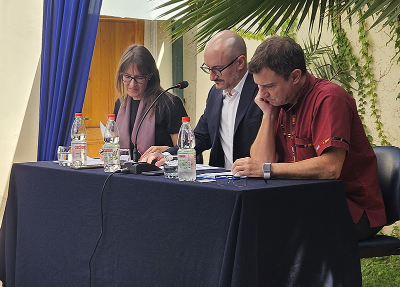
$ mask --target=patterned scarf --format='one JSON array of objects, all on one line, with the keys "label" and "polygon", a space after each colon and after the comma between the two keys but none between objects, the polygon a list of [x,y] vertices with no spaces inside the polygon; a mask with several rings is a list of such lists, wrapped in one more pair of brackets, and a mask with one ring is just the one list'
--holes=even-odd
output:
[{"label": "patterned scarf", "polygon": [[[131,103],[132,99],[129,95],[125,101],[124,107],[121,103],[116,122],[119,129],[119,133],[120,137],[119,141],[120,145],[120,148],[130,148],[130,140],[135,144],[135,138],[137,129],[140,122],[143,116],[147,109],[144,109],[144,104],[142,100],[140,102],[131,136],[129,132],[131,109]],[[143,154],[147,149],[155,144],[155,114],[151,115],[149,113],[144,120],[139,130],[137,147],[140,154]]]}]

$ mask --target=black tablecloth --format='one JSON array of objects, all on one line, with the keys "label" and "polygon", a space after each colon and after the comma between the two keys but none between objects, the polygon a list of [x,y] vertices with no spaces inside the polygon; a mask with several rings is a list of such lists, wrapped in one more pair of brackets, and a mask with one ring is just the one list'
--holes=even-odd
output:
[{"label": "black tablecloth", "polygon": [[[215,183],[181,182],[160,177],[128,174],[115,174],[108,180],[101,198],[101,191],[108,174],[101,169],[74,170],[49,162],[14,164],[12,169],[7,204],[0,235],[0,279],[8,286],[234,286],[361,286],[361,275],[355,231],[347,206],[342,181],[294,180],[269,180],[267,184],[258,179],[248,179],[246,187],[240,188],[233,185],[219,186]],[[103,225],[103,232],[95,252],[95,247]],[[89,262],[93,254],[90,269]]]}]

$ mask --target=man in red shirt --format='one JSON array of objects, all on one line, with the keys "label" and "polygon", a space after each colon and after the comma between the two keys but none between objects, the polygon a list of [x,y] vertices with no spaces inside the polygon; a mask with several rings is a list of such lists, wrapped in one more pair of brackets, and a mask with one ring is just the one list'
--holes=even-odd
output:
[{"label": "man in red shirt", "polygon": [[376,157],[364,131],[362,123],[357,112],[355,101],[343,88],[326,80],[317,78],[307,72],[302,48],[290,38],[282,37],[271,37],[263,42],[257,49],[248,66],[259,89],[255,101],[263,112],[262,123],[257,136],[251,148],[250,157],[236,160],[232,167],[232,173],[241,175],[283,178],[339,179],[344,182],[349,209],[356,226],[359,240],[374,236],[386,222],[385,211],[381,191],[379,187]]}]

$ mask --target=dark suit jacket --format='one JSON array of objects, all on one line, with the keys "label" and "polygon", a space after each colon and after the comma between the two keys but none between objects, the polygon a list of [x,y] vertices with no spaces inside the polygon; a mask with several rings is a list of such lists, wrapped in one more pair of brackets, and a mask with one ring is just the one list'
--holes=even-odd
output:
[{"label": "dark suit jacket", "polygon": [[[258,88],[253,79],[252,75],[248,74],[243,87],[240,98],[237,111],[234,129],[233,156],[233,160],[250,156],[250,148],[256,137],[261,123],[263,114],[259,107],[255,104],[254,99],[258,92]],[[210,90],[208,96],[205,110],[194,130],[196,145],[195,147],[197,155],[200,155],[202,152],[211,148],[210,155],[209,165],[223,168],[225,164],[224,153],[220,140],[219,130],[223,98],[222,90],[215,89],[215,84]],[[172,154],[176,154],[178,149],[176,145],[175,147],[166,150]]]},{"label": "dark suit jacket", "polygon": [[[241,94],[236,117],[234,129],[233,156],[234,161],[239,158],[250,156],[250,148],[256,137],[262,120],[263,113],[255,103],[254,99],[258,92],[258,88],[253,79],[252,75],[248,74],[243,87]],[[215,89],[215,84],[210,90],[208,95],[206,107],[204,113],[201,117],[195,129],[196,151],[198,155],[202,152],[211,148],[209,165],[213,166],[224,167],[224,154],[220,140],[220,136],[219,132],[221,113],[223,98],[222,90]]]}]

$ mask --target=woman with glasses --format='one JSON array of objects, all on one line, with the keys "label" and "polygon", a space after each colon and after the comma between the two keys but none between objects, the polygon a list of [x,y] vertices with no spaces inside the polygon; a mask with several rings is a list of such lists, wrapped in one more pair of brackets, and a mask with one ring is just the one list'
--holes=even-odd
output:
[{"label": "woman with glasses", "polygon": [[[119,142],[121,148],[130,148],[132,154],[133,144],[135,140],[137,128],[143,116],[156,97],[161,94],[163,90],[160,85],[160,76],[154,59],[149,51],[144,46],[133,44],[126,49],[121,58],[116,73],[115,84],[119,97],[115,104],[114,112],[119,130],[120,138]],[[169,93],[165,93],[156,102],[144,119],[139,131],[137,147],[140,154],[142,154],[151,146],[156,145],[170,147],[177,144],[178,133],[181,125],[181,118],[187,114],[180,98]]]}]

